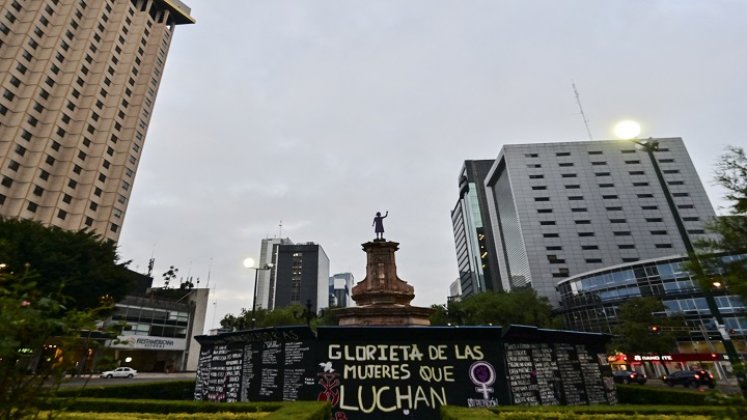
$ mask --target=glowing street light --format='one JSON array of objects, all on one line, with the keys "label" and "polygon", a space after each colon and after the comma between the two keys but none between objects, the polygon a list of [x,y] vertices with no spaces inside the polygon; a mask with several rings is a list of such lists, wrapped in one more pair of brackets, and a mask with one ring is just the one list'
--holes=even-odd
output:
[{"label": "glowing street light", "polygon": [[613,130],[616,137],[627,140],[634,139],[639,135],[641,131],[641,127],[639,123],[635,121],[631,120],[624,120],[619,122],[615,125]]}]

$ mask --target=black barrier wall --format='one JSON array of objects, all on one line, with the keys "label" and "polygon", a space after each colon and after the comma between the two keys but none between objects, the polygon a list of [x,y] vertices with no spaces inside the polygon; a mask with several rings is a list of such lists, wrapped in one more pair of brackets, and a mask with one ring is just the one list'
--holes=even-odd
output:
[{"label": "black barrier wall", "polygon": [[194,399],[226,402],[245,401],[326,400],[333,405],[333,418],[337,420],[367,418],[436,418],[438,406],[445,404],[474,407],[516,404],[537,405],[578,404],[606,404],[616,402],[610,368],[606,361],[604,346],[609,337],[605,335],[541,329],[525,326],[511,326],[505,329],[496,327],[319,327],[315,336],[307,327],[285,327],[197,337],[202,347]]}]

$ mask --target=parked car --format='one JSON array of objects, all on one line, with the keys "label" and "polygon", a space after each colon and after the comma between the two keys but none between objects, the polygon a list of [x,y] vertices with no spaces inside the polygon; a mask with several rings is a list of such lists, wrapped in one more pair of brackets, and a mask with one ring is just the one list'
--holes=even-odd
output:
[{"label": "parked car", "polygon": [[710,388],[715,388],[715,381],[713,375],[705,370],[699,369],[697,370],[692,370],[688,371],[686,370],[674,372],[669,375],[666,375],[662,378],[664,382],[670,386],[679,385],[686,387],[694,386],[695,387],[706,385]]},{"label": "parked car", "polygon": [[629,384],[634,382],[642,385],[646,383],[647,379],[645,374],[634,371],[625,370],[623,371],[613,371],[613,378],[615,383],[625,384]]},{"label": "parked car", "polygon": [[129,367],[120,367],[114,370],[101,372],[100,378],[133,378],[137,375],[137,371]]}]

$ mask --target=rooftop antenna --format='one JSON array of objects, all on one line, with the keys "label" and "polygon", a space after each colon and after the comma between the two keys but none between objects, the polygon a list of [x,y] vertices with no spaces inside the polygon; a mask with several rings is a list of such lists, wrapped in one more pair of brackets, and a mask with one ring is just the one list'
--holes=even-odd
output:
[{"label": "rooftop antenna", "polygon": [[579,94],[574,81],[572,81],[572,85],[576,100],[579,109],[590,141],[593,141],[593,137],[590,129],[588,120],[582,107]]},{"label": "rooftop antenna", "polygon": [[214,258],[210,257],[209,262],[209,266],[207,275],[207,279],[206,288],[208,289],[210,288],[210,284],[211,272],[213,259]]},{"label": "rooftop antenna", "polygon": [[282,238],[282,220],[280,220],[278,227],[278,238]]}]

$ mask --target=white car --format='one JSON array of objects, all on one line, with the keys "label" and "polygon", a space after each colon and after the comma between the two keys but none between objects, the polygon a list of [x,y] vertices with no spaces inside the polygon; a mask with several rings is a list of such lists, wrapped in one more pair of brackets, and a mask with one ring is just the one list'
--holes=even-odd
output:
[{"label": "white car", "polygon": [[102,378],[133,378],[137,375],[137,371],[129,367],[120,367],[114,370],[102,372],[100,376]]}]

